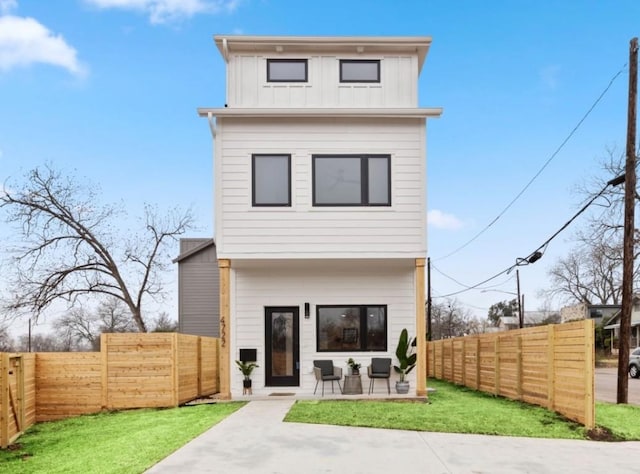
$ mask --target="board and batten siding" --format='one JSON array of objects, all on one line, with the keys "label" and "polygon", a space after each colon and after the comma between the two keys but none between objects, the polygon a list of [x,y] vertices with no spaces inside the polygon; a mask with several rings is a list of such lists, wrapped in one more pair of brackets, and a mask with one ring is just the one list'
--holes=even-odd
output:
[{"label": "board and batten siding", "polygon": [[[219,258],[411,258],[420,258],[426,255],[425,127],[425,119],[376,118],[315,118],[311,119],[289,118],[258,119],[250,118],[219,118],[215,152],[216,194],[216,244]],[[316,154],[389,154],[391,158],[391,206],[377,206],[313,207],[312,202],[312,156]],[[251,184],[251,157],[253,153],[278,153],[291,155],[291,171],[292,207],[252,207]]]},{"label": "board and batten siding", "polygon": [[[227,68],[227,103],[229,107],[262,108],[334,107],[343,108],[375,108],[418,107],[418,59],[416,55],[391,56],[387,55],[347,55],[343,56],[329,55],[258,55],[234,54],[230,56]],[[369,59],[380,60],[380,83],[340,83],[339,64],[341,59]],[[308,82],[267,82],[267,59],[288,59],[308,59]]]},{"label": "board and batten siding", "polygon": [[[219,273],[215,245],[210,245],[178,261],[179,269],[179,333],[212,337],[219,337]],[[189,251],[211,240],[212,239],[181,239],[180,244],[181,255]]]},{"label": "board and batten siding", "polygon": [[[246,261],[236,260],[231,270],[232,291],[231,300],[232,330],[231,343],[231,360],[239,359],[239,348],[257,348],[258,366],[252,374],[254,396],[280,392],[294,392],[300,395],[312,395],[316,381],[313,372],[313,359],[330,359],[347,374],[346,359],[352,357],[362,364],[362,383],[365,394],[369,383],[365,370],[373,357],[391,357],[395,362],[395,350],[399,334],[406,327],[411,335],[415,335],[415,266],[412,260],[389,259],[371,260],[344,260],[289,261],[273,260]],[[387,352],[316,352],[316,305],[356,305],[387,305]],[[300,350],[300,387],[265,387],[265,307],[292,306],[299,308]],[[234,366],[231,372],[231,390],[233,398],[242,395],[242,375]],[[304,302],[310,303],[310,318],[304,318]],[[415,392],[415,378],[412,372],[409,379],[412,383],[411,389]],[[391,383],[398,377],[392,374]]]}]

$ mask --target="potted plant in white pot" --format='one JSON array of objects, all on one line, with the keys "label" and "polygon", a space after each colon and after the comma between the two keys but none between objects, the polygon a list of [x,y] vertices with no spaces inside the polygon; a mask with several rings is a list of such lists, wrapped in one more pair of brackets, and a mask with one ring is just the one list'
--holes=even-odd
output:
[{"label": "potted plant in white pot", "polygon": [[416,341],[415,337],[410,343],[409,340],[407,328],[404,328],[400,335],[396,352],[396,357],[398,360],[399,365],[394,365],[394,369],[399,375],[399,381],[396,382],[396,392],[399,394],[408,394],[410,383],[405,380],[406,375],[410,373],[416,365],[417,355],[414,349]]},{"label": "potted plant in white pot", "polygon": [[260,367],[254,362],[249,362],[237,360],[235,362],[240,370],[244,377],[243,382],[243,393],[251,393],[252,382],[251,377],[252,372],[255,368]]}]

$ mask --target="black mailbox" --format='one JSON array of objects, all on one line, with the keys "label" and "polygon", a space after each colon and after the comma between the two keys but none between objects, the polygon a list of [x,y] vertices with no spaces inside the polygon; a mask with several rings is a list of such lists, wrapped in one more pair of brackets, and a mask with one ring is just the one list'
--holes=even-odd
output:
[{"label": "black mailbox", "polygon": [[257,349],[240,349],[239,352],[240,352],[239,357],[240,361],[245,362],[256,362],[257,360]]}]

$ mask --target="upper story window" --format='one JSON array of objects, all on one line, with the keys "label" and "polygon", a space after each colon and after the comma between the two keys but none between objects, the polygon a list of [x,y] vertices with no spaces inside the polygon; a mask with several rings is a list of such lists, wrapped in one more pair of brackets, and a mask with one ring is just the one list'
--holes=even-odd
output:
[{"label": "upper story window", "polygon": [[391,206],[390,155],[313,155],[312,159],[313,187],[313,206]]},{"label": "upper story window", "polygon": [[291,206],[291,155],[255,154],[252,157],[252,206],[281,206],[286,207]]},{"label": "upper story window", "polygon": [[345,83],[380,83],[380,60],[340,60],[340,82]]},{"label": "upper story window", "polygon": [[308,63],[307,59],[267,59],[267,82],[308,82]]}]

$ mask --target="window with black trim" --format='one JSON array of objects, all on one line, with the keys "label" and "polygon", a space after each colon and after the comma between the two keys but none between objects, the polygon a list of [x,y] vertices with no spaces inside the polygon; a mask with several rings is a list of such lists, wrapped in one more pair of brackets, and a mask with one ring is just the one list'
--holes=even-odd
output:
[{"label": "window with black trim", "polygon": [[313,206],[391,206],[391,178],[390,155],[312,155],[313,190]]},{"label": "window with black trim", "polygon": [[317,352],[364,351],[387,351],[387,305],[317,305],[316,309],[317,315]]},{"label": "window with black trim", "polygon": [[252,154],[252,206],[291,206],[291,155],[285,154]]},{"label": "window with black trim", "polygon": [[308,82],[308,59],[267,59],[267,82]]},{"label": "window with black trim", "polygon": [[340,83],[380,83],[380,60],[350,60],[344,59],[340,61]]}]

